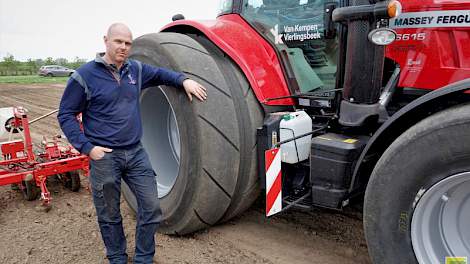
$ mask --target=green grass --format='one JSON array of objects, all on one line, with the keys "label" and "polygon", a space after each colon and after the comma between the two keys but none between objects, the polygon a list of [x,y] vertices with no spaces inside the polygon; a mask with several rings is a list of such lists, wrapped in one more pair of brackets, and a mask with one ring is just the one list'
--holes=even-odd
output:
[{"label": "green grass", "polygon": [[65,84],[67,81],[69,77],[46,77],[35,75],[30,75],[28,76],[0,76],[0,84],[8,83],[21,84],[33,84],[37,83],[48,84]]}]

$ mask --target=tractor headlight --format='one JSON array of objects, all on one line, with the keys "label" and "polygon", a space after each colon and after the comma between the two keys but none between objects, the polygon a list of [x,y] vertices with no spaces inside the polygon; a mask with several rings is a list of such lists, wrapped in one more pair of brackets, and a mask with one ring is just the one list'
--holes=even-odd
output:
[{"label": "tractor headlight", "polygon": [[388,45],[394,42],[396,38],[397,35],[395,31],[391,29],[387,28],[379,28],[370,32],[368,36],[369,40],[373,43],[377,45],[383,46]]}]

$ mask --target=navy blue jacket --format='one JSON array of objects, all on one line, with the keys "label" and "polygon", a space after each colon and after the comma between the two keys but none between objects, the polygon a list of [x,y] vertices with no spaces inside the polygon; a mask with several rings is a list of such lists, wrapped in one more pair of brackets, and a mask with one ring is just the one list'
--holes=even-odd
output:
[{"label": "navy blue jacket", "polygon": [[[94,146],[102,146],[110,148],[126,148],[138,144],[142,135],[142,126],[140,114],[139,91],[139,81],[141,81],[141,88],[144,89],[152,86],[165,85],[182,88],[182,83],[186,78],[184,74],[161,68],[155,67],[132,60],[127,60],[119,71],[114,68],[107,64],[98,56],[97,59],[89,62],[77,69],[68,82],[61,100],[58,118],[61,128],[70,143],[80,152],[88,155]],[[81,131],[76,117],[77,113],[82,113],[82,120],[85,132]],[[141,71],[141,78],[138,77]]]}]

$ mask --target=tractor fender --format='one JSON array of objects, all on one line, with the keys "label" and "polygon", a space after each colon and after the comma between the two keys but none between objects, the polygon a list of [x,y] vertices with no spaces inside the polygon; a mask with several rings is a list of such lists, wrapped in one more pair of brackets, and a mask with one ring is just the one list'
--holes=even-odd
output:
[{"label": "tractor fender", "polygon": [[426,94],[413,101],[401,109],[393,115],[375,132],[362,152],[355,166],[351,182],[349,193],[353,194],[363,189],[367,184],[369,178],[378,160],[392,142],[404,132],[417,123],[427,117],[435,113],[456,105],[469,102],[468,97],[464,96],[463,92],[470,89],[470,79],[466,79],[461,81],[450,84]]},{"label": "tractor fender", "polygon": [[282,66],[276,52],[269,42],[265,39],[241,17],[235,14],[219,16],[216,20],[193,21],[195,20],[177,20],[163,27],[160,31],[167,32],[173,32],[187,34],[202,34],[212,42],[234,61],[243,72],[251,86],[259,102],[265,105],[282,105],[286,106],[294,105],[293,98],[287,98],[267,101],[266,99],[287,96],[291,95],[282,70]]}]

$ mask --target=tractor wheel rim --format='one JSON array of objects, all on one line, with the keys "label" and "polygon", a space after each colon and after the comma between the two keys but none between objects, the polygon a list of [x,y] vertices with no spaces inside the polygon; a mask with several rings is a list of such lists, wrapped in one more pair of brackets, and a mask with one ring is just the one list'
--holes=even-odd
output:
[{"label": "tractor wheel rim", "polygon": [[143,129],[143,133],[142,142],[148,154],[150,162],[156,174],[158,193],[159,198],[165,197],[171,191],[174,186],[178,176],[180,163],[180,156],[181,150],[179,128],[175,113],[172,106],[163,90],[157,87],[153,87],[145,90],[141,97],[141,114]]},{"label": "tractor wheel rim", "polygon": [[170,137],[170,141],[172,153],[179,164],[180,154],[180,139],[178,127],[176,120],[175,114],[173,110],[172,110],[168,112],[167,120],[168,126],[167,124],[168,130],[168,134]]},{"label": "tractor wheel rim", "polygon": [[468,222],[470,218],[470,172],[464,172],[449,177],[440,181],[427,190],[423,190],[418,193],[417,200],[412,218],[411,227],[411,236],[414,252],[417,260],[421,264],[446,263],[446,257],[470,257],[470,228],[468,228]]}]

